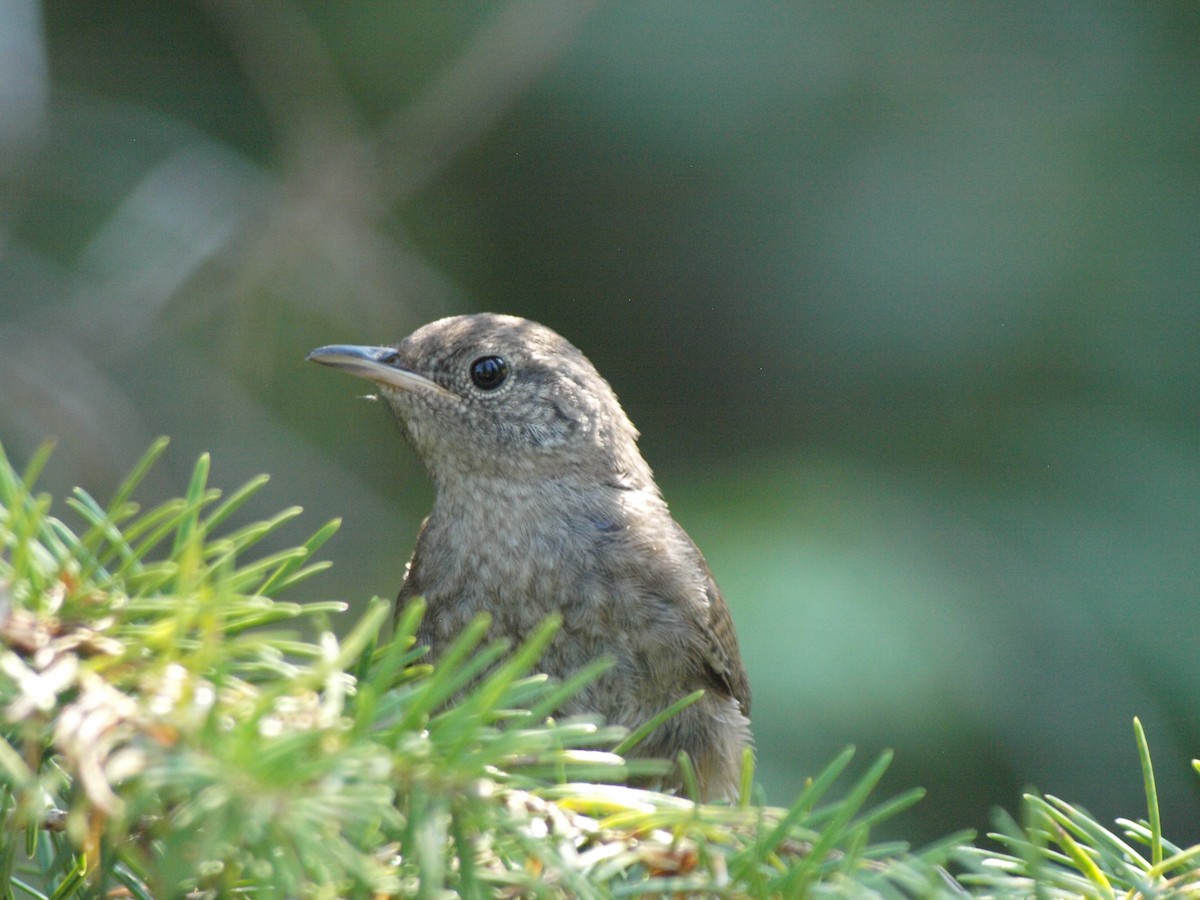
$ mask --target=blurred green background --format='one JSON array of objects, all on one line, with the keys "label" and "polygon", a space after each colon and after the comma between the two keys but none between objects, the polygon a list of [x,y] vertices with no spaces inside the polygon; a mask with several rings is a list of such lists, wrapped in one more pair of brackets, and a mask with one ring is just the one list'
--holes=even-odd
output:
[{"label": "blurred green background", "polygon": [[102,3],[0,1],[0,439],[19,461],[49,435],[60,441],[46,485],[60,495],[73,483],[105,496],[156,434],[175,442],[146,499],[180,491],[197,453],[213,451],[215,482],[229,488],[263,470],[274,478],[256,513],[300,502],[309,512],[291,539],[337,515],[346,523],[326,552],[336,566],[302,594],[362,601],[394,592],[432,489],[381,407],[357,400],[366,386],[303,362],[317,344],[391,342],[439,315],[487,309],[531,316],[559,330],[588,354],[620,394],[676,514],[705,551],[733,609],[754,691],[762,781],[770,801],[783,804],[844,744],[898,751],[887,788],[926,785],[931,795],[902,825],[915,840],[987,824],[995,804],[1013,809],[1030,783],[1110,818],[1144,809],[1130,720],[1142,716],[1155,754],[1169,837],[1200,840],[1200,792],[1188,761],[1200,752],[1200,625],[1200,5],[1193,3],[964,3],[520,2],[503,3],[106,0]]}]

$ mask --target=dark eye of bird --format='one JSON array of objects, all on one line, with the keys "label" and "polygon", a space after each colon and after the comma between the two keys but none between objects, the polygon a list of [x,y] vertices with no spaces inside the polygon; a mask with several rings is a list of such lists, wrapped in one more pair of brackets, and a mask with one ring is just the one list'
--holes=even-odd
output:
[{"label": "dark eye of bird", "polygon": [[498,356],[486,356],[475,360],[471,365],[470,370],[471,379],[476,386],[482,390],[493,390],[501,386],[508,376],[508,367],[504,359]]}]

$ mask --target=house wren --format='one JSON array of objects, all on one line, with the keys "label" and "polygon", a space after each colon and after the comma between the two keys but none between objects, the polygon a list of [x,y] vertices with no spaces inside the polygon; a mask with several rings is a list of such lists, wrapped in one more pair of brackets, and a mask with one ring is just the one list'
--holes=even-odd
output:
[{"label": "house wren", "polygon": [[480,314],[444,318],[421,328],[393,347],[329,346],[314,350],[307,358],[375,382],[435,484],[436,500],[422,527],[397,600],[398,607],[420,594],[429,606],[418,636],[436,658],[480,610],[491,614],[491,635],[520,642],[550,614],[559,613],[563,624],[540,663],[544,672],[562,679],[596,658],[608,656],[614,665],[564,705],[562,714],[597,713],[607,722],[635,728],[699,687],[705,696],[654,730],[634,751],[636,755],[671,758],[685,750],[694,763],[703,799],[736,799],[744,747],[750,746],[750,692],[728,608],[700,551],[672,516],[636,444],[638,434],[609,385],[580,351],[546,326],[512,316]]}]

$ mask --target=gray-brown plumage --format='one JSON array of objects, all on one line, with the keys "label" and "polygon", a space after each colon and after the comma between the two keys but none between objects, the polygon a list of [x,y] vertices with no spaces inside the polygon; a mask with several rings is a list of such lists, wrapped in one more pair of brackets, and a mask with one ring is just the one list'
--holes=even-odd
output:
[{"label": "gray-brown plumage", "polygon": [[610,387],[581,352],[549,328],[517,317],[483,314],[442,319],[425,326],[393,347],[331,346],[314,351],[308,358],[374,381],[436,484],[436,500],[421,530],[397,603],[423,594],[429,607],[418,636],[436,658],[481,609],[492,615],[492,634],[520,642],[553,612],[562,615],[562,627],[540,664],[546,673],[562,678],[598,657],[609,656],[615,665],[567,704],[561,713],[599,713],[606,721],[634,728],[698,687],[707,695],[653,732],[635,751],[640,755],[670,758],[685,749],[694,762],[705,799],[736,797],[743,749],[750,745],[750,692],[728,608],[700,552],[671,515],[636,444],[637,433]]}]

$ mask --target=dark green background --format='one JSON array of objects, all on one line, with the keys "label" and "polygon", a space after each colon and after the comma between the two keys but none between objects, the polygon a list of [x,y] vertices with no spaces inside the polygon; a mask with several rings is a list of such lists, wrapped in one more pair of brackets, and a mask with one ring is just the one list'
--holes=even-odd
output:
[{"label": "dark green background", "polygon": [[395,589],[431,488],[381,408],[354,399],[366,386],[302,361],[318,343],[388,343],[438,315],[485,309],[528,315],[559,329],[589,355],[621,395],[675,512],[705,551],[733,608],[754,689],[762,784],[781,805],[844,744],[898,751],[888,789],[925,785],[931,795],[900,827],[916,839],[987,824],[994,804],[1014,808],[1027,784],[1081,803],[1103,819],[1143,814],[1131,719],[1142,716],[1155,753],[1168,835],[1199,839],[1200,795],[1188,761],[1200,750],[1197,601],[1200,587],[1200,7],[1191,2],[1130,3],[352,2],[106,0],[102,3],[12,1],[0,10],[0,439],[19,460],[49,434],[61,441],[46,485],[59,493],[78,482],[103,497],[157,433],[176,441],[147,498],[180,491],[196,453],[214,452],[214,481],[229,488],[260,470],[275,476],[257,512],[302,502],[307,529],[340,515],[345,528],[327,550],[336,567],[301,593],[362,601]]}]

